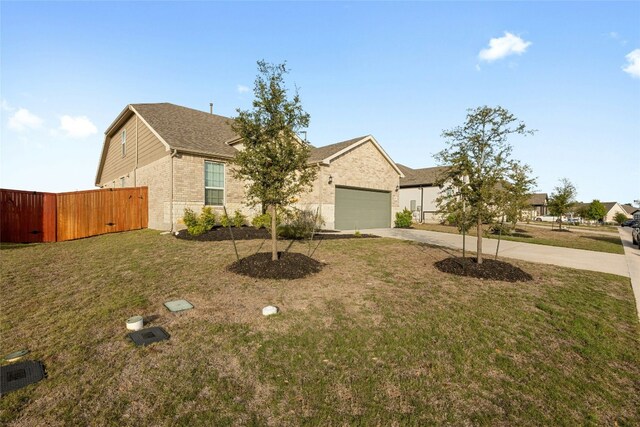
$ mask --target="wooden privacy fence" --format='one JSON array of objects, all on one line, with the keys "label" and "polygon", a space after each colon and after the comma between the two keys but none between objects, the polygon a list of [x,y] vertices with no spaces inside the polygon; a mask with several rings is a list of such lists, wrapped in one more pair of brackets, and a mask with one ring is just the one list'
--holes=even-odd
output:
[{"label": "wooden privacy fence", "polygon": [[46,193],[0,189],[0,240],[4,242],[28,243],[37,242],[52,242],[70,240],[102,234],[146,228],[148,224],[148,187],[134,187],[132,188],[106,189],[61,193]]}]

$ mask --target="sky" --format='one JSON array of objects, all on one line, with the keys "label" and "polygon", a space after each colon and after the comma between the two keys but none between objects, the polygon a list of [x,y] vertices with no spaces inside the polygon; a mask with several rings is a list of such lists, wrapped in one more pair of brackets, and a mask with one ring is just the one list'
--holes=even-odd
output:
[{"label": "sky", "polygon": [[640,2],[99,2],[0,2],[0,188],[58,192],[93,189],[106,129],[128,103],[167,102],[207,111],[212,101],[215,113],[233,117],[238,109],[250,109],[258,59],[274,63],[288,62],[287,85],[297,87],[305,110],[312,116],[306,136],[317,147],[371,133],[395,162],[414,168],[437,166],[433,155],[446,147],[442,132],[464,123],[468,109],[484,105],[504,107],[537,132],[532,136],[511,138],[513,157],[531,166],[537,180],[536,191],[551,193],[561,178],[568,178],[578,189],[578,200],[628,203],[640,199]]}]

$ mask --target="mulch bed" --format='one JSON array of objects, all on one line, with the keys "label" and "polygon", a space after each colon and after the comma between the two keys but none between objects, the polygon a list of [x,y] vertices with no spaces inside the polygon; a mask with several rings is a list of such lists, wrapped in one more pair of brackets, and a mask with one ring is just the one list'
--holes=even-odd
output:
[{"label": "mulch bed", "polygon": [[518,267],[506,262],[490,259],[483,259],[483,264],[477,264],[476,258],[458,258],[450,257],[437,262],[433,265],[439,270],[446,273],[462,276],[491,280],[496,280],[510,282],[532,281],[533,277]]},{"label": "mulch bed", "polygon": [[279,252],[279,258],[276,262],[271,260],[272,254],[269,252],[261,252],[241,259],[228,266],[227,269],[235,273],[255,278],[268,279],[296,279],[305,277],[320,272],[325,264],[300,253],[289,253]]},{"label": "mulch bed", "polygon": [[[177,238],[186,240],[197,241],[227,241],[232,239],[228,228],[218,226],[200,236],[193,236],[188,233],[186,229],[179,231],[176,235]],[[246,227],[232,227],[233,236],[235,240],[271,239],[271,236],[268,230],[264,228]],[[342,234],[325,232],[314,235],[314,240],[332,240],[356,238],[354,234]],[[361,234],[358,238],[377,238],[378,236],[367,234]]]}]

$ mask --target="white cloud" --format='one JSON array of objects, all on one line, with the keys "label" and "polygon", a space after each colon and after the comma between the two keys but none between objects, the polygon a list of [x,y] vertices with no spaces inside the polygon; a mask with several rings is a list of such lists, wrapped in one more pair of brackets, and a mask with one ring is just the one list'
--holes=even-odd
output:
[{"label": "white cloud", "polygon": [[[8,127],[13,130],[19,132],[29,129],[35,129],[41,127],[43,120],[39,117],[24,108],[19,108],[9,119],[8,123]],[[4,110],[6,108],[11,108],[3,102],[2,106]]]},{"label": "white cloud", "polygon": [[93,134],[97,133],[97,127],[85,116],[80,116],[74,117],[67,115],[65,115],[60,118],[60,125],[59,129],[68,137],[75,138],[84,138]]},{"label": "white cloud", "polygon": [[640,49],[636,49],[631,52],[624,57],[627,59],[628,65],[622,68],[624,72],[628,73],[633,77],[640,78]]},{"label": "white cloud", "polygon": [[478,55],[479,59],[490,62],[515,54],[522,55],[533,42],[526,41],[515,35],[508,32],[505,32],[503,37],[490,39],[488,48],[480,51]]},{"label": "white cloud", "polygon": [[240,85],[237,85],[237,90],[240,94],[249,92],[249,87],[242,85],[238,84]]},{"label": "white cloud", "polygon": [[11,112],[15,110],[5,99],[2,99],[0,109],[3,111]]}]

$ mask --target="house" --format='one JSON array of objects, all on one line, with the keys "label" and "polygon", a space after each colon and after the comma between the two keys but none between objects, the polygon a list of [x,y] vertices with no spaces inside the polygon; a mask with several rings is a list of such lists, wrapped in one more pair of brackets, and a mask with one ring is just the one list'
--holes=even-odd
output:
[{"label": "house", "polygon": [[634,219],[640,219],[640,208],[635,207],[630,204],[624,204],[620,206],[625,210],[625,211],[629,219],[633,218]]},{"label": "house", "polygon": [[522,212],[524,218],[535,219],[535,217],[544,216],[548,215],[548,193],[533,193],[529,195],[528,204],[531,208]]},{"label": "house", "polygon": [[[163,230],[176,229],[186,208],[199,212],[203,206],[211,206],[220,212],[224,206],[231,213],[237,209],[250,217],[260,212],[260,207],[251,209],[246,206],[244,183],[233,177],[229,162],[243,145],[232,129],[233,119],[168,103],[128,104],[107,129],[95,181],[96,186],[103,188],[118,187],[147,186],[149,190],[149,227]],[[372,135],[368,135],[319,148],[312,147],[310,162],[318,167],[318,175],[310,191],[299,196],[298,207],[318,210],[325,221],[325,227],[331,229],[361,229],[375,227],[390,227],[394,216],[399,208],[399,180],[404,175]]]},{"label": "house", "polygon": [[[605,209],[606,214],[602,221],[605,223],[611,223],[615,222],[614,218],[617,213],[622,213],[628,218],[632,217],[622,205],[617,202],[601,202]],[[583,209],[588,207],[591,203],[576,203],[572,209],[574,214],[579,212]]]},{"label": "house", "polygon": [[422,222],[439,222],[440,218],[437,212],[436,198],[439,196],[441,189],[436,183],[439,176],[448,168],[445,166],[413,169],[398,163],[398,166],[404,175],[400,180],[400,209],[408,209],[413,213],[415,221]]}]

